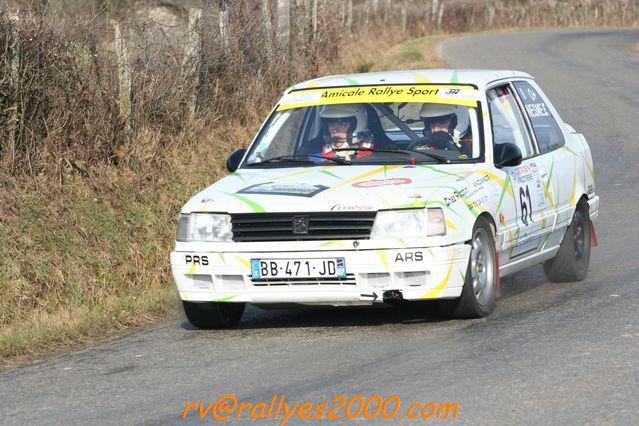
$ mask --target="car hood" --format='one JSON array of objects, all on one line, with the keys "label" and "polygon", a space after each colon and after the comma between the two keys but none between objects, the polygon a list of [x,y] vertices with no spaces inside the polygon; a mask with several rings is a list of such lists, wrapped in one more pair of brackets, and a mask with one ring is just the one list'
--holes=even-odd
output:
[{"label": "car hood", "polygon": [[474,165],[470,164],[458,164],[444,165],[337,166],[324,166],[295,168],[241,169],[208,187],[194,196],[182,209],[182,213],[199,212],[253,213],[274,212],[367,211],[422,206],[437,189],[448,188],[452,191],[465,185],[465,177]]}]

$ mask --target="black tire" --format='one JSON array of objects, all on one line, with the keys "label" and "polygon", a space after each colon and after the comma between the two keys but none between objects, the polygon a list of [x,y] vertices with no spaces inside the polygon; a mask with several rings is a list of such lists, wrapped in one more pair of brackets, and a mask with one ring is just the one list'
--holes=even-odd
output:
[{"label": "black tire", "polygon": [[580,201],[578,204],[570,224],[566,231],[557,254],[554,258],[547,261],[543,265],[545,274],[548,280],[552,282],[572,282],[585,280],[587,276],[591,249],[591,241],[589,221],[589,213],[587,203]]},{"label": "black tire", "polygon": [[202,302],[193,302],[183,301],[184,310],[188,320],[193,326],[202,329],[231,328],[238,324],[243,314],[245,307],[245,303]]},{"label": "black tire", "polygon": [[[494,310],[496,303],[496,294],[498,271],[496,259],[495,239],[493,229],[488,220],[481,216],[474,225],[471,243],[471,252],[465,277],[465,281],[460,299],[448,301],[442,301],[443,312],[449,317],[458,318],[480,318],[490,315]],[[477,239],[481,239],[481,248],[476,243]],[[479,276],[485,273],[485,278],[482,282]]]}]

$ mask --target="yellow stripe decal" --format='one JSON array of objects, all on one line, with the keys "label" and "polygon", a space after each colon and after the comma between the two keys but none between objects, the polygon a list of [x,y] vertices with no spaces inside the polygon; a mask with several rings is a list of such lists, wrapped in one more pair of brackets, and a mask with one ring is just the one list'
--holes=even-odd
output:
[{"label": "yellow stripe decal", "polygon": [[446,286],[450,278],[454,263],[455,259],[455,255],[453,250],[453,257],[450,264],[446,275],[442,281],[435,287],[431,289],[425,294],[421,298],[425,299],[429,299],[436,298],[439,296]]},{"label": "yellow stripe decal", "polygon": [[[300,171],[299,171],[281,176],[276,177],[271,179],[271,180],[276,181],[288,178],[297,176],[311,173],[318,172],[319,171],[315,168],[312,168]],[[329,167],[326,166],[322,166],[320,171],[323,171]]]},{"label": "yellow stripe decal", "polygon": [[186,274],[188,275],[192,275],[194,273],[196,266],[195,262],[187,271]]},{"label": "yellow stripe decal", "polygon": [[[375,169],[357,176],[342,182],[320,193],[320,196],[330,192],[331,191],[341,187],[358,181],[365,178],[381,173],[385,172],[385,167],[382,167]],[[393,165],[391,166],[387,166],[386,169],[391,170],[403,167],[405,165]]]},{"label": "yellow stripe decal", "polygon": [[454,223],[447,218],[446,219],[446,224],[449,229],[454,230],[458,230],[458,229],[454,224]]},{"label": "yellow stripe decal", "polygon": [[321,105],[363,103],[392,103],[403,102],[452,104],[476,107],[478,103],[479,91],[471,86],[447,85],[434,85],[417,84],[413,85],[394,85],[323,88],[311,88],[294,91],[283,96],[277,109],[279,111],[296,108]]},{"label": "yellow stripe decal", "polygon": [[236,259],[245,266],[250,269],[251,267],[250,262],[245,259],[242,258],[238,256],[235,256]]},{"label": "yellow stripe decal", "polygon": [[576,186],[577,182],[576,171],[576,157],[574,157],[573,174],[573,186],[571,198],[569,204],[571,207],[574,203],[576,192]]},{"label": "yellow stripe decal", "polygon": [[386,254],[386,252],[382,250],[376,250],[376,252],[380,258],[385,267],[388,272],[389,269]]},{"label": "yellow stripe decal", "polygon": [[319,247],[325,247],[327,246],[336,245],[345,249],[348,249],[348,247],[340,241],[336,240],[331,240],[326,242],[318,246]]},{"label": "yellow stripe decal", "polygon": [[412,73],[417,83],[430,83],[431,81],[430,79],[416,72],[414,72]]},{"label": "yellow stripe decal", "polygon": [[189,300],[187,295],[186,292],[180,292],[181,299],[185,301],[188,301]]},{"label": "yellow stripe decal", "polygon": [[593,180],[595,179],[594,171],[592,166],[591,166],[586,158],[586,156],[582,155],[582,157],[588,169]]}]

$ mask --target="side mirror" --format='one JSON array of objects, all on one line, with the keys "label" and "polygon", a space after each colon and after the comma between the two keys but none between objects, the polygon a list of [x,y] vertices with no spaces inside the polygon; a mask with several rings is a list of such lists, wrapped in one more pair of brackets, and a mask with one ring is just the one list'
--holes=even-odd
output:
[{"label": "side mirror", "polygon": [[227,170],[232,173],[232,172],[236,171],[240,164],[242,159],[246,153],[246,149],[237,149],[230,154],[227,159],[226,164]]},{"label": "side mirror", "polygon": [[501,144],[494,145],[494,160],[495,166],[500,168],[504,167],[516,166],[522,163],[522,155],[521,151],[515,144],[511,143],[505,143]]}]

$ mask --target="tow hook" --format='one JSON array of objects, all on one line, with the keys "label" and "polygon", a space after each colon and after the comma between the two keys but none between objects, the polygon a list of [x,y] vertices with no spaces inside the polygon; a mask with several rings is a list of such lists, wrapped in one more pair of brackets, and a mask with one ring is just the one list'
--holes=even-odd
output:
[{"label": "tow hook", "polygon": [[388,290],[383,292],[383,302],[392,301],[404,300],[402,292],[399,290]]}]

